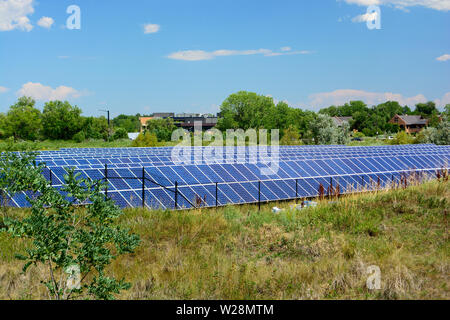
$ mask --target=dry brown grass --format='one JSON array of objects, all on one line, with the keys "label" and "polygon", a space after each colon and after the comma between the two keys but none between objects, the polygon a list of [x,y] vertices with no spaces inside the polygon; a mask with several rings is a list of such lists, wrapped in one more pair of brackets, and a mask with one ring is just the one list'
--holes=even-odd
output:
[{"label": "dry brown grass", "polygon": [[[318,207],[299,211],[288,210],[290,203],[276,204],[286,210],[278,214],[271,213],[270,206],[264,206],[259,213],[256,206],[231,207],[183,212],[128,210],[118,223],[141,235],[142,244],[134,254],[121,257],[110,266],[108,272],[118,277],[124,277],[133,284],[130,290],[122,292],[118,299],[449,299],[449,251],[448,213],[450,190],[448,183],[435,181],[418,186],[339,198],[338,203],[330,203],[326,200],[321,201]],[[40,268],[34,268],[25,275],[21,275],[22,262],[14,260],[14,253],[23,250],[27,244],[0,234],[0,299],[46,299],[46,293],[39,282]],[[381,268],[381,290],[370,290],[366,287],[367,269],[372,264]]]}]

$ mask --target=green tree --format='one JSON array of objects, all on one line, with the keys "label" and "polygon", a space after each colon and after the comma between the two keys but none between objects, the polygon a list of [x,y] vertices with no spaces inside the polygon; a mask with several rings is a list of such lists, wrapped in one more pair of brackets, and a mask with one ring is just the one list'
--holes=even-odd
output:
[{"label": "green tree", "polygon": [[43,133],[45,138],[55,140],[59,139],[64,140],[72,139],[75,134],[80,131],[82,126],[81,119],[81,109],[75,106],[71,106],[69,102],[65,101],[49,101],[44,106],[42,115]]},{"label": "green tree", "polygon": [[275,106],[272,98],[251,92],[241,91],[240,92],[232,94],[221,104],[221,119],[219,119],[217,127],[223,131],[227,129],[235,129],[239,128],[245,130],[251,128],[255,129],[264,128],[269,129],[274,126],[274,118],[273,118]]},{"label": "green tree", "polygon": [[426,103],[420,103],[416,104],[416,108],[414,112],[415,114],[419,114],[423,116],[425,118],[429,118],[432,114],[436,114],[439,112],[438,111],[434,102],[430,101]]},{"label": "green tree", "polygon": [[423,130],[417,135],[416,139],[416,143],[430,143],[440,145],[450,145],[450,122],[444,114],[442,121],[438,123],[437,127],[429,127]]},{"label": "green tree", "polygon": [[4,128],[3,128],[5,136],[13,136],[15,140],[19,139],[26,140],[35,140],[39,138],[42,126],[41,123],[41,112],[34,107],[36,101],[28,97],[21,97],[16,104],[10,107],[5,119]]},{"label": "green tree", "polygon": [[146,131],[152,133],[157,137],[158,141],[169,141],[171,140],[172,132],[177,129],[176,128],[172,118],[168,118],[164,119],[152,119],[146,122],[147,126]]},{"label": "green tree", "polygon": [[311,125],[311,129],[315,143],[320,145],[337,144],[345,144],[348,142],[350,134],[348,125],[344,125],[341,127],[337,127],[335,123],[331,117],[325,114],[319,114],[317,118],[313,121]]},{"label": "green tree", "polygon": [[134,115],[126,115],[122,114],[114,118],[112,122],[115,128],[123,128],[125,129],[127,133],[138,132],[139,132],[140,128],[140,127],[139,115],[132,116]]},{"label": "green tree", "polygon": [[[23,191],[31,192],[33,196],[26,198],[32,207],[30,214],[21,219],[8,217],[3,220],[7,232],[16,237],[30,240],[30,246],[16,257],[26,262],[22,272],[26,272],[31,265],[40,265],[47,270],[39,275],[48,292],[50,298],[59,300],[80,298],[111,299],[122,290],[130,288],[130,283],[107,276],[105,268],[119,255],[133,252],[140,242],[139,237],[116,225],[115,221],[124,213],[101,191],[105,188],[104,182],[81,178],[70,169],[65,176],[65,184],[60,191],[52,187],[42,174],[44,164],[36,165],[34,155],[3,154],[0,163],[0,187],[11,195]],[[85,209],[79,208],[84,205]]]},{"label": "green tree", "polygon": [[9,137],[8,134],[6,126],[7,126],[7,118],[5,114],[4,113],[0,113],[0,139],[4,139]]},{"label": "green tree", "polygon": [[82,124],[83,122],[82,128],[84,129],[82,129],[85,133],[85,137],[89,139],[102,139],[107,140],[108,138],[108,123],[106,118],[102,116],[98,118],[94,117],[88,117],[82,118]]},{"label": "green tree", "polygon": [[449,120],[450,116],[450,104],[447,104],[444,108],[444,113],[443,113]]}]

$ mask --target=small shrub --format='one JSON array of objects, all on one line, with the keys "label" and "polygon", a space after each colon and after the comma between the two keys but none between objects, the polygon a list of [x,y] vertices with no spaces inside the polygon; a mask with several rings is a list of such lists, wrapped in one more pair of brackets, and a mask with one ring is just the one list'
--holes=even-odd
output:
[{"label": "small shrub", "polygon": [[[25,254],[16,254],[17,259],[26,261],[23,270],[24,274],[31,265],[41,266],[47,271],[40,275],[41,282],[47,289],[50,299],[63,300],[78,298],[114,299],[114,294],[130,288],[130,284],[106,275],[105,268],[121,254],[134,252],[140,241],[139,237],[114,224],[115,220],[123,213],[110,198],[106,198],[102,191],[105,187],[104,182],[81,178],[70,169],[65,177],[65,184],[60,191],[52,187],[42,175],[44,164],[36,165],[34,154],[25,155],[5,154],[0,160],[0,187],[11,195],[23,191],[32,192],[32,197],[27,196],[27,200],[31,205],[31,213],[22,219],[5,217],[3,230],[18,238],[30,240],[31,246],[25,250]],[[85,210],[78,207],[85,204]]]},{"label": "small shrub", "polygon": [[122,128],[118,128],[114,133],[113,138],[115,140],[124,139],[128,138],[128,133],[126,129]]},{"label": "small shrub", "polygon": [[73,136],[73,140],[78,143],[84,142],[86,139],[85,133],[82,131],[79,132]]},{"label": "small shrub", "polygon": [[158,141],[156,135],[152,133],[146,132],[144,133],[139,134],[139,135],[132,143],[132,147],[154,147],[158,145]]},{"label": "small shrub", "polygon": [[397,133],[394,139],[391,140],[390,144],[393,145],[410,144],[414,143],[414,137],[413,137],[404,131],[400,131],[402,132]]}]

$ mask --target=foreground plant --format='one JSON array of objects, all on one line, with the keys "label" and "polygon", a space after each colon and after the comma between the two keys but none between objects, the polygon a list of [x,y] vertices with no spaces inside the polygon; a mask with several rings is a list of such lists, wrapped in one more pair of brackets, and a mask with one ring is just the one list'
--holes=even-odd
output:
[{"label": "foreground plant", "polygon": [[24,254],[20,254],[16,257],[26,262],[23,269],[24,274],[31,265],[44,265],[47,272],[42,275],[41,283],[47,288],[50,299],[75,299],[80,298],[113,299],[115,294],[132,286],[123,279],[118,280],[105,274],[106,267],[121,254],[132,253],[139,244],[140,238],[126,230],[114,225],[114,221],[123,213],[102,191],[105,187],[104,183],[82,178],[72,170],[67,170],[64,187],[58,190],[51,186],[42,174],[44,167],[35,163],[33,154],[18,155],[14,154],[2,154],[0,161],[0,188],[10,195],[23,191],[30,191],[27,199],[31,205],[31,214],[23,219],[4,218],[5,230],[14,236],[31,240],[31,245]]}]

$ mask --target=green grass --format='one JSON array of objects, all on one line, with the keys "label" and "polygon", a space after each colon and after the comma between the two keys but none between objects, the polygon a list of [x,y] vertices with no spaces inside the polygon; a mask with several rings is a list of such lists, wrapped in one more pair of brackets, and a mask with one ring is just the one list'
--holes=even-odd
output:
[{"label": "green grass", "polygon": [[[34,151],[57,150],[64,148],[108,148],[131,147],[132,141],[125,139],[107,142],[101,139],[97,140],[90,139],[80,143],[70,140],[66,141],[62,140],[50,140],[31,142],[33,141],[21,141],[12,143],[11,141],[4,140],[0,140],[0,151]],[[349,146],[374,146],[387,144],[386,140],[374,139],[376,138],[365,137],[363,141],[353,141],[347,144]],[[158,146],[174,146],[179,143],[170,141],[168,142],[160,142]],[[203,141],[203,145],[209,145],[210,142]]]},{"label": "green grass", "polygon": [[377,139],[373,137],[365,137],[364,136],[363,141],[352,141],[347,144],[347,146],[374,146],[389,145],[389,140],[379,139]]},{"label": "green grass", "polygon": [[29,151],[58,150],[62,148],[98,148],[127,147],[131,147],[131,141],[127,139],[112,141],[108,142],[101,139],[99,140],[89,140],[79,143],[69,140],[70,141],[58,140],[49,140],[32,142],[30,141],[24,141],[16,142],[12,143],[8,141],[0,141],[0,151]]},{"label": "green grass", "polygon": [[[109,272],[117,277],[124,277],[132,283],[132,288],[118,295],[119,299],[449,299],[449,266],[450,248],[448,225],[448,212],[450,197],[449,183],[435,182],[398,190],[343,197],[336,203],[321,201],[317,207],[298,211],[290,209],[291,203],[267,204],[259,212],[256,205],[248,205],[180,212],[166,211],[127,210],[118,223],[141,235],[142,244],[134,254],[121,257],[109,267]],[[14,259],[14,253],[24,250],[28,243],[11,239],[7,234],[0,234],[0,299],[27,299],[46,298],[45,291],[39,283],[38,276],[43,269],[35,267],[26,275],[19,274],[23,263]],[[380,266],[382,289],[370,290],[366,287],[367,269],[371,265]],[[278,214],[271,213],[271,207],[276,205],[285,210]],[[8,214],[23,215],[23,211],[10,210]]]}]

